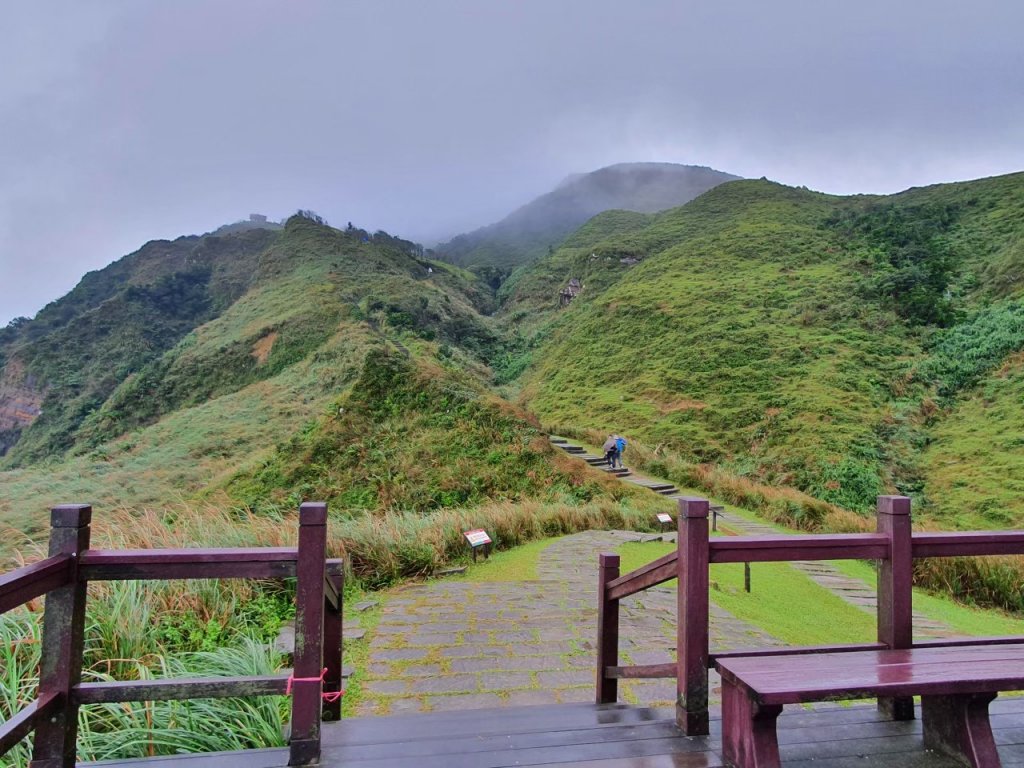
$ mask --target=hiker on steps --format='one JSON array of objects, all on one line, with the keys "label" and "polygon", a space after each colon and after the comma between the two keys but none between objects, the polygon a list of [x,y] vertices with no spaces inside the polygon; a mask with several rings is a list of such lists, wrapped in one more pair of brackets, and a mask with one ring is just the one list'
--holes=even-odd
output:
[{"label": "hiker on steps", "polygon": [[612,436],[615,441],[616,447],[615,456],[619,469],[624,468],[622,462],[622,456],[627,443],[627,442],[621,435],[615,434]]},{"label": "hiker on steps", "polygon": [[605,459],[609,469],[613,469],[615,466],[617,447],[614,434],[610,434],[602,447]]}]

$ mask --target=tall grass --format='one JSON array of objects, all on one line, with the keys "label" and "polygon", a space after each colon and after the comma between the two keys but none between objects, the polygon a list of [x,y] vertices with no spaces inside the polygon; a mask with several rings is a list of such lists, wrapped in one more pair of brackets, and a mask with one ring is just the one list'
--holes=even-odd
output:
[{"label": "tall grass", "polygon": [[[243,699],[219,699],[91,705],[81,708],[79,719],[78,759],[89,761],[284,745],[285,700],[280,697],[258,697]],[[245,637],[212,652],[172,653],[161,650],[141,653],[153,644],[144,642],[136,651],[141,654],[134,658],[120,658],[114,667],[98,659],[118,650],[104,646],[94,624],[90,629],[83,681],[142,680],[182,677],[248,676],[274,674],[281,660],[266,644]],[[40,651],[41,613],[22,610],[0,616],[0,719],[6,720],[36,697]],[[20,768],[28,764],[30,753],[29,739],[0,759],[1,768]],[[116,627],[127,629],[146,618],[129,611],[119,617]],[[122,600],[112,595],[121,608],[139,607],[133,596]],[[129,590],[130,583],[119,583],[110,591]]]},{"label": "tall grass", "polygon": [[[264,642],[275,617],[252,611],[280,586],[236,580],[220,581],[104,582],[90,585],[83,674],[85,680],[141,680],[168,677],[271,675],[280,661]],[[479,526],[488,529],[498,549],[513,547],[531,540],[595,528],[651,529],[654,513],[665,503],[657,497],[626,491],[621,499],[606,498],[581,504],[497,503],[470,510],[446,510],[430,515],[405,514],[371,515],[332,521],[329,529],[329,554],[346,557],[353,575],[366,586],[377,587],[428,574],[447,564],[469,558],[462,532]],[[286,708],[280,697],[111,704],[83,707],[80,719],[79,759],[97,760],[281,745]],[[95,515],[93,542],[96,548],[147,548],[261,546],[293,546],[298,526],[295,512],[267,515],[219,507],[182,504],[169,510],[120,510]],[[0,617],[0,719],[6,720],[36,697],[41,613],[35,605]],[[27,765],[29,747],[21,745],[0,761],[0,768]],[[188,633],[199,631],[200,643]],[[220,645],[200,652],[193,648]]]},{"label": "tall grass", "polygon": [[[406,578],[423,577],[444,566],[467,559],[468,552],[462,532],[479,526],[488,530],[498,549],[513,547],[535,539],[593,529],[627,528],[650,531],[656,511],[663,511],[665,501],[648,493],[620,487],[619,494],[579,503],[497,502],[470,509],[448,509],[426,515],[404,512],[333,518],[328,528],[328,551],[331,557],[345,557],[353,575],[369,588],[378,588]],[[282,511],[274,515],[256,514],[248,510],[182,504],[171,511],[122,509],[95,516],[99,545],[121,548],[177,547],[294,546],[298,526],[295,513]],[[253,598],[261,586],[245,582],[226,582],[207,588],[207,597],[198,599],[194,581],[189,587],[168,585],[156,594],[161,611],[179,611],[183,603],[208,612],[203,616],[214,617],[237,611],[237,606]]]}]

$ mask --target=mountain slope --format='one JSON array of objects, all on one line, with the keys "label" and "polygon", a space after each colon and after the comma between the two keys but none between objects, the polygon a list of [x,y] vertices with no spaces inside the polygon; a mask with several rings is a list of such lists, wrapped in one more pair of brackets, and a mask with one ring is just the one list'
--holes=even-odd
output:
[{"label": "mountain slope", "polygon": [[472,267],[489,266],[508,271],[541,256],[593,216],[605,210],[622,209],[638,212],[654,212],[681,205],[721,183],[739,178],[710,168],[662,163],[628,163],[610,166],[587,174],[577,174],[567,179],[556,189],[519,208],[499,222],[456,237],[434,249],[439,257],[453,263]]},{"label": "mountain slope", "polygon": [[[416,245],[383,233],[332,229],[314,216],[295,216],[259,250],[234,251],[233,269],[248,276],[245,291],[214,314],[210,300],[190,315],[189,291],[178,291],[162,313],[125,312],[140,290],[145,297],[191,273],[174,270],[187,262],[175,248],[148,246],[175,257],[168,263],[146,258],[154,283],[118,262],[125,288],[92,279],[99,297],[67,310],[62,326],[21,325],[7,342],[6,376],[28,381],[24,361],[55,360],[53,367],[32,369],[35,383],[47,396],[41,417],[25,425],[0,474],[0,520],[30,533],[44,522],[46,506],[72,499],[113,506],[169,508],[206,499],[275,515],[312,496],[330,500],[337,514],[370,515],[401,509],[425,514],[449,506],[469,507],[506,499],[580,499],[619,493],[556,460],[532,418],[486,391],[487,360],[502,344],[486,312],[492,309],[490,292],[472,275],[454,266],[423,260]],[[146,357],[113,366],[132,342],[153,330],[172,326],[179,336],[149,348]],[[87,410],[63,410],[49,398],[80,385],[95,394]],[[59,339],[79,345],[60,368]],[[207,290],[213,278],[195,283]]]},{"label": "mountain slope", "polygon": [[[1009,357],[1024,349],[1024,334],[1008,303],[1024,291],[1020,271],[1024,174],[914,190],[892,197],[837,198],[760,181],[740,181],[721,186],[682,207],[641,220],[604,213],[551,255],[524,269],[509,285],[501,316],[520,328],[521,400],[549,424],[628,432],[652,446],[659,444],[761,481],[790,485],[849,508],[867,510],[878,492],[898,490],[926,497],[935,516],[947,518],[952,514],[939,482],[937,443],[958,439],[953,424]],[[572,277],[585,287],[567,308],[559,308],[558,291]],[[1024,407],[1007,394],[1000,420],[1016,424]],[[961,371],[964,348],[987,350],[968,373]],[[1024,495],[1012,491],[1011,518],[1024,521]],[[1008,436],[998,444],[1017,457],[1022,450]],[[990,481],[986,493],[996,496],[998,491]]]},{"label": "mountain slope", "polygon": [[[46,306],[36,317],[0,332],[0,454],[12,450],[9,461],[34,460],[66,450],[74,440],[74,432],[86,417],[101,405],[124,378],[137,371],[179,342],[193,328],[215,317],[250,288],[253,260],[278,237],[268,229],[255,229],[222,237],[183,237],[173,241],[155,241],[105,268],[88,274],[67,296]],[[19,405],[28,418],[16,418]]]}]

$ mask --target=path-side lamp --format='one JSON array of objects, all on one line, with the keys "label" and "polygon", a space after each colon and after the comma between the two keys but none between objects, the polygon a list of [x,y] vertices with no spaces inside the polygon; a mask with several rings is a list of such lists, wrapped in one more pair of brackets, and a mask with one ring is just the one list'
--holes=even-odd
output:
[{"label": "path-side lamp", "polygon": [[660,513],[655,516],[660,525],[662,533],[666,532],[667,528],[665,527],[671,525],[673,521],[670,515],[666,513]]},{"label": "path-side lamp", "polygon": [[492,542],[490,537],[484,529],[476,529],[467,531],[463,534],[469,545],[473,556],[473,561],[476,562],[478,550],[482,552],[485,559],[488,558],[491,550]]}]

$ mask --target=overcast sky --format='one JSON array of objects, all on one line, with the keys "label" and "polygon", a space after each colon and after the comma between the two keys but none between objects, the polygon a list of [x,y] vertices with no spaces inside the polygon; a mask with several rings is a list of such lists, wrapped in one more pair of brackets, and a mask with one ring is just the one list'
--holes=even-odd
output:
[{"label": "overcast sky", "polygon": [[1013,0],[774,0],[505,0],[308,1],[294,0],[13,0],[0,6],[0,323],[35,312],[73,287],[84,272],[104,266],[149,240],[203,232],[258,211],[280,219],[300,207],[313,209],[338,226],[349,222],[427,242],[487,223],[549,189],[568,174],[626,161],[679,161],[836,193],[889,192],[924,184],[1024,170],[1024,3]]}]

